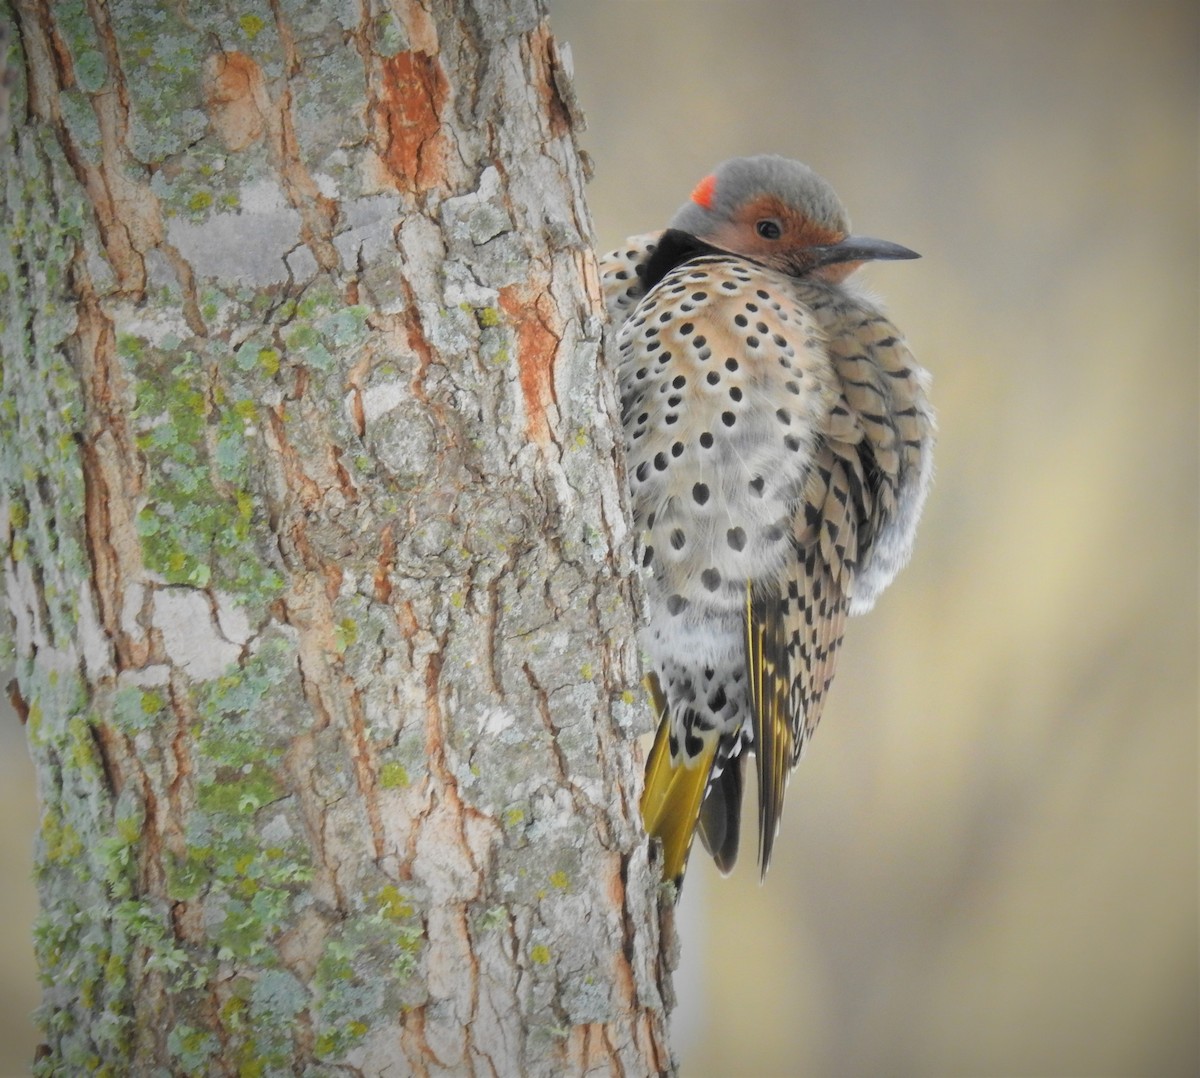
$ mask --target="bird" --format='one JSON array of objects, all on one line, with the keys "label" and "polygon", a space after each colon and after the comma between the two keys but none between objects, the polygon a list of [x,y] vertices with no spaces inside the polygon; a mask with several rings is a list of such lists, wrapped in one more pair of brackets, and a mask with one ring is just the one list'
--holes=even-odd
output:
[{"label": "bird", "polygon": [[634,236],[600,260],[602,295],[616,335],[616,360],[631,514],[646,598],[646,621],[640,637],[650,698],[659,721],[647,759],[641,811],[646,832],[662,843],[662,877],[680,887],[696,832],[722,874],[737,862],[745,760],[755,757],[758,789],[758,866],[764,880],[777,836],[788,779],[819,722],[849,614],[865,613],[908,560],[931,480],[935,419],[928,397],[930,379],[877,301],[849,278],[866,262],[920,257],[900,244],[851,234],[848,214],[828,182],[806,165],[771,153],[726,160],[700,181],[664,230]]}]

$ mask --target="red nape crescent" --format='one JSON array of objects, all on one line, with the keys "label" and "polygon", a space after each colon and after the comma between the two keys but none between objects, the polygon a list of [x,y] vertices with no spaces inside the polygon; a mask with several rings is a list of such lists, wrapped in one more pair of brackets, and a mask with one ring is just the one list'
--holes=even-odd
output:
[{"label": "red nape crescent", "polygon": [[691,200],[705,209],[712,209],[712,201],[716,185],[716,174],[710,174],[701,180],[692,191]]}]

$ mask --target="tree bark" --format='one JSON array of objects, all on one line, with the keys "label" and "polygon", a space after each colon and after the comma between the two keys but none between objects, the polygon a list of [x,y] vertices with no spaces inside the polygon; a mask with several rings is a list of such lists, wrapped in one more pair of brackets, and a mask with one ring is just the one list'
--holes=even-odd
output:
[{"label": "tree bark", "polygon": [[44,810],[36,867],[42,908],[35,941],[45,981],[41,1074],[653,1074],[672,1070],[664,1027],[669,978],[657,887],[637,813],[639,735],[649,722],[638,689],[629,534],[569,79],[539,0],[209,4],[14,0],[12,125],[4,139],[0,553],[16,677],[9,689],[26,723]]}]

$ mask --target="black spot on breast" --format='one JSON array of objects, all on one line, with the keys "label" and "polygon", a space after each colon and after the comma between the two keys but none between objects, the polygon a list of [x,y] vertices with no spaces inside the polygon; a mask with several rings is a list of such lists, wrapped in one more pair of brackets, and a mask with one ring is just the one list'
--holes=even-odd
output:
[{"label": "black spot on breast", "polygon": [[636,479],[640,482],[644,482],[649,472],[649,462],[643,461],[637,467],[635,471]]},{"label": "black spot on breast", "polygon": [[728,357],[725,362],[725,367],[732,372],[738,370],[739,366],[738,361],[732,357]]},{"label": "black spot on breast", "polygon": [[668,598],[666,603],[668,611],[671,615],[676,616],[682,612],[688,604],[686,599],[682,596],[678,594],[673,594]]},{"label": "black spot on breast", "polygon": [[665,471],[668,465],[668,461],[666,455],[660,451],[654,458],[654,466],[656,470]]},{"label": "black spot on breast", "polygon": [[735,402],[740,402],[743,397],[743,392],[739,387],[735,386],[730,388],[729,393],[730,398]]},{"label": "black spot on breast", "polygon": [[707,449],[712,447],[714,442],[713,435],[709,432],[706,431],[701,434],[699,440],[702,447]]},{"label": "black spot on breast", "polygon": [[784,443],[787,449],[793,452],[798,451],[801,447],[802,444],[799,438],[798,438],[793,435],[787,435],[784,439]]},{"label": "black spot on breast", "polygon": [[701,573],[701,580],[706,589],[714,593],[719,587],[721,583],[721,575],[719,571],[714,568],[708,568]]},{"label": "black spot on breast", "polygon": [[673,549],[680,550],[686,545],[686,535],[682,529],[677,528],[672,531],[670,538],[670,543]]},{"label": "black spot on breast", "polygon": [[677,441],[672,444],[671,451],[673,457],[677,458],[682,455],[685,449],[684,443],[681,441]]},{"label": "black spot on breast", "polygon": [[791,415],[786,410],[781,408],[776,411],[776,417],[784,426],[791,426]]},{"label": "black spot on breast", "polygon": [[746,542],[746,534],[743,528],[739,526],[728,529],[727,534],[727,543],[730,548],[736,551],[741,551],[745,548]]},{"label": "black spot on breast", "polygon": [[715,385],[719,383],[720,379],[719,373],[715,371],[710,371],[706,377],[708,384]]},{"label": "black spot on breast", "polygon": [[648,545],[645,548],[643,555],[642,563],[643,567],[648,567],[651,565],[653,558],[653,547]]},{"label": "black spot on breast", "polygon": [[758,476],[749,482],[750,488],[757,494],[760,496],[763,494],[765,483],[763,476]]},{"label": "black spot on breast", "polygon": [[697,482],[693,487],[693,498],[698,505],[703,505],[708,501],[710,494],[709,488],[706,484]]},{"label": "black spot on breast", "polygon": [[730,427],[734,426],[736,421],[736,417],[734,413],[730,411],[726,411],[722,413],[722,421],[725,426]]}]

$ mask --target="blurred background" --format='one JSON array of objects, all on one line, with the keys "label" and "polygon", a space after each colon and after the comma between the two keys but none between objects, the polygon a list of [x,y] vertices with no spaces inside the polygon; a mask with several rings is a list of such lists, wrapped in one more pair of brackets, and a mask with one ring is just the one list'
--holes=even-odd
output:
[{"label": "blurred background", "polygon": [[[896,0],[815,3],[774,0],[550,0],[553,30],[571,45],[595,177],[588,192],[601,249],[664,224],[698,179],[724,157],[770,151],[804,160],[834,184],[860,231],[913,246],[924,259],[863,271],[934,376],[941,428],[937,479],[911,565],[868,617],[852,620],[822,727],[794,778],[768,884],[760,888],[750,855],[728,880],[694,856],[680,909],[683,956],[672,1036],[686,1078],[796,1076],[1189,1076],[1200,1073],[1197,667],[1198,459],[1198,120],[1200,20],[1196,3],[1141,0]],[[35,1037],[27,1015],[38,1000],[28,933],[35,909],[28,868],[36,817],[32,777],[20,727],[9,713],[0,730],[0,1075],[25,1073]]]}]

